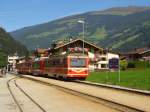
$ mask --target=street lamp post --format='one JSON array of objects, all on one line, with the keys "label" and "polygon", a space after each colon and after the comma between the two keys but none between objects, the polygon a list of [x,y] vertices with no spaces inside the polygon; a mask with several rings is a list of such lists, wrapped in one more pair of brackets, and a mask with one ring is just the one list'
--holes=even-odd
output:
[{"label": "street lamp post", "polygon": [[85,21],[81,20],[77,21],[83,25],[83,55],[84,53],[84,42],[85,30],[84,31],[85,27]]}]

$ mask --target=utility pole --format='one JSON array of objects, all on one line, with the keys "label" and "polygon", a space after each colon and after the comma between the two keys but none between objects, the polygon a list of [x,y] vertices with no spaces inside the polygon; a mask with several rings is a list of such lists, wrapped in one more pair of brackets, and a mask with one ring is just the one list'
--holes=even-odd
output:
[{"label": "utility pole", "polygon": [[83,55],[84,53],[84,44],[85,32],[85,21],[81,20],[77,21],[83,25],[82,29],[83,27]]}]

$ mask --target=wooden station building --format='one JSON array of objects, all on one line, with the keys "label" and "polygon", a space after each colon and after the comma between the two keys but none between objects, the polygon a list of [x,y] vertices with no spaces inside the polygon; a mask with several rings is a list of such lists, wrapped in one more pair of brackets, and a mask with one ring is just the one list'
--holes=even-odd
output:
[{"label": "wooden station building", "polygon": [[50,48],[51,53],[60,54],[65,54],[69,48],[83,48],[84,45],[84,48],[88,49],[88,55],[90,59],[89,70],[91,70],[91,71],[96,69],[100,70],[104,70],[108,69],[108,60],[112,58],[119,58],[119,55],[117,54],[106,52],[106,50],[101,47],[100,47],[96,45],[81,39],[77,39],[73,40],[67,43],[62,43],[64,42],[57,44],[53,44],[51,50]]}]

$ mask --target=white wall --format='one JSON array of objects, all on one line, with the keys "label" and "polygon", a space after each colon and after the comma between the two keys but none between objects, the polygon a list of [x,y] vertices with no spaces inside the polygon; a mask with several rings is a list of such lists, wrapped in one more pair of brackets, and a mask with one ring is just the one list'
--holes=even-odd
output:
[{"label": "white wall", "polygon": [[[95,69],[108,69],[108,60],[114,58],[118,58],[119,60],[119,55],[117,54],[112,53],[108,53],[105,55],[100,55],[100,58],[106,58],[106,60],[105,61],[101,60],[97,62],[98,66],[99,67]],[[105,66],[106,64],[106,68],[102,68],[103,63]]]},{"label": "white wall", "polygon": [[8,56],[8,62],[12,64],[12,63],[16,62],[17,58],[18,59],[20,58],[17,56]]},{"label": "white wall", "polygon": [[[92,60],[94,59],[94,54],[90,52],[88,52],[88,55],[91,61]],[[94,71],[94,64],[90,64],[89,66],[89,70],[92,71]]]},{"label": "white wall", "polygon": [[106,54],[108,55],[108,59],[117,58],[119,59],[119,55],[117,54],[111,53]]},{"label": "white wall", "polygon": [[88,52],[89,59],[90,57],[91,59],[94,58],[94,54],[90,52]]}]

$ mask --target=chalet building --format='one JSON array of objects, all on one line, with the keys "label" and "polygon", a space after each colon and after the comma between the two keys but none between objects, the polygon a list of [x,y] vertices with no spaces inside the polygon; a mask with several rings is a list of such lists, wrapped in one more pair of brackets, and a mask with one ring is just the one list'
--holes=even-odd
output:
[{"label": "chalet building", "polygon": [[103,54],[99,55],[98,59],[101,59],[94,64],[95,65],[94,69],[101,70],[109,69],[108,68],[108,62],[109,64],[108,60],[113,59],[111,58],[119,59],[119,55],[115,53],[109,52],[105,53],[107,54]]},{"label": "chalet building", "polygon": [[142,58],[143,59],[147,61],[150,61],[150,49],[148,50],[147,50],[143,52],[140,53]]},{"label": "chalet building", "polygon": [[20,57],[20,55],[19,57],[17,53],[13,53],[15,54],[10,56],[11,55],[8,55],[8,59],[7,63],[8,61],[7,69],[8,71],[12,71],[16,69],[16,65],[17,63],[21,63],[25,61],[25,56]]},{"label": "chalet building", "polygon": [[25,56],[21,56],[23,57],[18,57],[18,59],[16,59],[16,63],[18,64],[19,63],[24,63],[26,61]]},{"label": "chalet building", "polygon": [[121,53],[121,57],[123,57],[130,61],[144,60],[150,60],[150,48],[141,48],[137,49],[134,49],[136,50],[125,53]]},{"label": "chalet building", "polygon": [[49,49],[39,48],[38,48],[34,51],[33,55],[36,57],[48,57],[49,53]]},{"label": "chalet building", "polygon": [[7,64],[8,71],[12,70],[16,68],[16,61],[19,57],[17,53],[15,53],[15,54],[10,56],[9,54],[8,57],[8,66]]},{"label": "chalet building", "polygon": [[108,69],[108,60],[112,58],[119,58],[119,55],[117,54],[111,53],[107,53],[106,50],[98,46],[93,44],[86,41],[84,41],[81,39],[76,39],[64,44],[61,41],[61,45],[60,42],[58,46],[58,44],[53,44],[52,48],[50,50],[51,53],[58,54],[66,54],[69,48],[83,48],[83,46],[84,44],[84,48],[88,49],[88,55],[90,59],[90,63],[89,68],[91,71],[96,69],[100,70],[104,69]]}]

